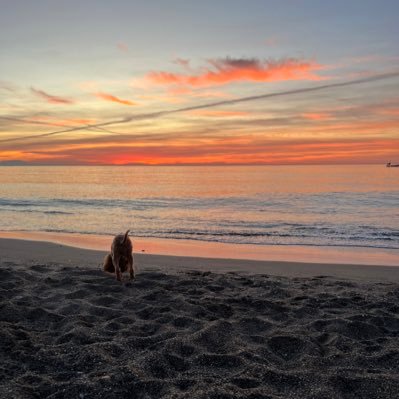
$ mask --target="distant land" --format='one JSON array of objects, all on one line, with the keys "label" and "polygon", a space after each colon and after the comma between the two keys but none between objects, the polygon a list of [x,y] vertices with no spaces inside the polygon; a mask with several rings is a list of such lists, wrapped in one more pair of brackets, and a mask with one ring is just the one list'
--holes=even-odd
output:
[{"label": "distant land", "polygon": [[28,166],[32,165],[31,163],[19,160],[9,160],[7,161],[0,161],[0,166]]}]

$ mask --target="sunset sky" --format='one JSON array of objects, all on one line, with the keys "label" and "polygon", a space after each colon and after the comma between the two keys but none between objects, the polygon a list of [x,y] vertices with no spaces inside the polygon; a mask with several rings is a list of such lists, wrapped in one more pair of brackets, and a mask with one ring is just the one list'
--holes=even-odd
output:
[{"label": "sunset sky", "polygon": [[0,161],[20,160],[42,164],[267,164],[372,163],[399,162],[399,2],[395,0],[297,1],[235,0],[169,1],[41,0],[0,0]]}]

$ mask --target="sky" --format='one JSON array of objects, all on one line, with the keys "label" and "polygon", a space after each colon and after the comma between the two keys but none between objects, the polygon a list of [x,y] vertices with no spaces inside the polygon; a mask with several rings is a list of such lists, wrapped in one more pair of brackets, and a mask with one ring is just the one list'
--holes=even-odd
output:
[{"label": "sky", "polygon": [[203,164],[351,164],[399,162],[399,46],[398,1],[336,0],[332,2],[307,0],[267,1],[254,0],[150,1],[0,0],[0,162],[19,160],[37,164],[146,164],[150,165]]}]

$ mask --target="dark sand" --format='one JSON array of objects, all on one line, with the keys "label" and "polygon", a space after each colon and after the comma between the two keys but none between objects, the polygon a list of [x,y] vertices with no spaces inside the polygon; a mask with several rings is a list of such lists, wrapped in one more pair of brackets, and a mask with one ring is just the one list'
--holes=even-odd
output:
[{"label": "dark sand", "polygon": [[103,253],[70,248],[52,244],[12,240],[0,240],[0,398],[208,398],[212,399],[245,398],[257,399],[266,398],[399,398],[399,268],[310,265],[168,257],[144,255],[134,256],[141,269],[136,280],[120,283],[100,270]]}]

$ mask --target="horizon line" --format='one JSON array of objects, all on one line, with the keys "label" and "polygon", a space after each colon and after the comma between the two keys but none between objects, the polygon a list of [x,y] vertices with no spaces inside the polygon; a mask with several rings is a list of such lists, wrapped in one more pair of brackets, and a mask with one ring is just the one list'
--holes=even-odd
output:
[{"label": "horizon line", "polygon": [[340,163],[220,163],[216,162],[210,163],[162,163],[158,164],[144,163],[127,163],[123,164],[103,163],[75,163],[71,164],[65,163],[49,163],[29,162],[18,160],[9,160],[5,161],[0,161],[0,166],[15,166],[19,167],[36,166],[115,166],[119,167],[128,166],[147,166],[151,167],[168,166],[196,166],[200,167],[209,166],[345,166],[378,165],[386,165],[386,162],[374,162],[346,163],[348,162]]}]

